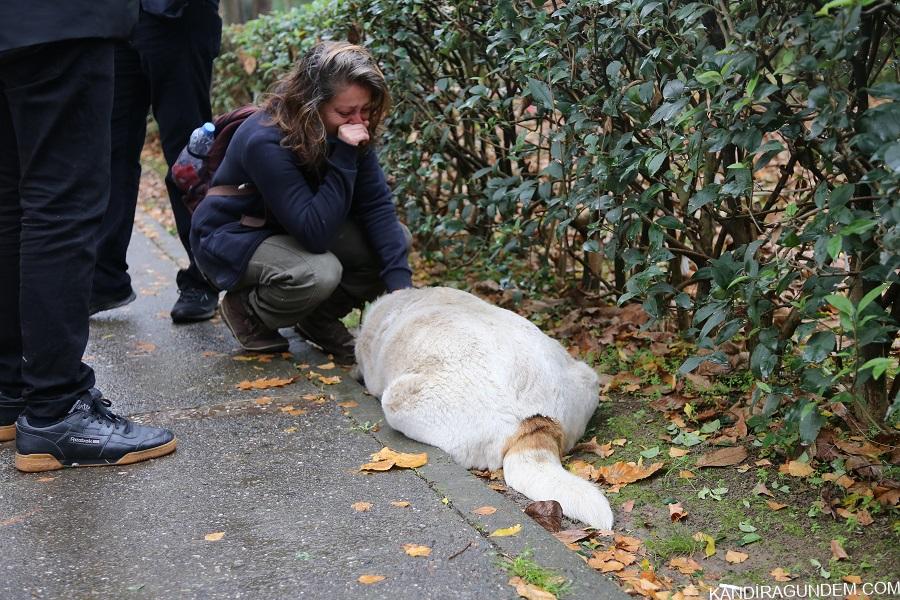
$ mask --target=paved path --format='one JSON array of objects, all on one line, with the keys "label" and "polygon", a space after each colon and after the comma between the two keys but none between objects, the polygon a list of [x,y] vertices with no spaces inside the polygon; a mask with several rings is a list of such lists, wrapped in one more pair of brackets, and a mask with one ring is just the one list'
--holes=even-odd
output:
[{"label": "paved path", "polygon": [[[567,577],[573,584],[565,599],[626,598],[620,591],[521,512],[526,500],[497,493],[437,449],[412,442],[384,425],[374,434],[365,425],[383,420],[379,405],[341,370],[319,371],[324,375],[340,374],[342,383],[328,386],[310,382],[297,364],[319,365],[328,361],[296,337],[291,339],[291,358],[278,357],[268,362],[234,359],[243,354],[219,319],[189,326],[173,326],[167,313],[175,299],[174,278],[180,247],[154,222],[140,212],[131,243],[130,265],[139,299],[131,305],[94,317],[87,356],[97,372],[99,386],[113,402],[115,411],[174,429],[180,441],[175,455],[125,468],[74,469],[26,476],[12,469],[13,444],[0,444],[0,448],[0,598],[296,598],[485,599],[518,597],[498,563],[502,554],[514,555],[529,547],[536,561]],[[428,452],[429,463],[421,469],[362,474],[357,468],[385,445],[404,452]],[[234,386],[244,379],[301,376],[285,388],[243,392]],[[431,557],[410,558],[402,548],[409,543],[431,547]],[[489,539],[487,532],[522,523],[519,536]],[[369,586],[357,582],[360,575],[381,575],[385,579]],[[488,504],[499,510],[483,518],[470,511]],[[351,506],[358,501],[372,503],[370,510],[360,513]],[[219,541],[206,541],[207,534],[224,533]],[[392,506],[391,501],[408,501],[408,508]],[[325,402],[306,399],[325,392]]]}]

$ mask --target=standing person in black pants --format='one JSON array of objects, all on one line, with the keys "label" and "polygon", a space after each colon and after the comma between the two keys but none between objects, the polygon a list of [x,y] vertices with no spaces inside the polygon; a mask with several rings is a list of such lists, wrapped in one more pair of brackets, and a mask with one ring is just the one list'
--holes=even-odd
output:
[{"label": "standing person in black pants", "polygon": [[98,229],[109,199],[110,116],[112,111],[114,39],[126,36],[137,18],[137,0],[70,0],[52,3],[29,0],[0,1],[0,283],[0,442],[16,438],[16,467],[24,471],[42,471],[71,466],[127,464],[174,452],[177,441],[169,430],[138,425],[109,411],[110,403],[94,388],[94,371],[81,360],[88,338],[90,297]]},{"label": "standing person in black pants", "polygon": [[[92,314],[128,304],[136,298],[127,269],[126,256],[133,224],[141,172],[140,157],[145,138],[147,112],[151,109],[158,125],[163,154],[170,169],[195,128],[211,120],[210,93],[212,64],[220,49],[222,23],[218,13],[218,0],[141,0],[141,15],[129,40],[117,42],[115,53],[115,91],[112,124],[111,200],[101,228],[90,310]],[[214,317],[219,294],[207,284],[194,262],[189,242],[190,215],[181,200],[181,193],[167,174],[166,183],[178,233],[190,261],[189,267],[178,272],[176,279],[180,295],[171,311],[172,320],[177,323],[200,321]]]}]

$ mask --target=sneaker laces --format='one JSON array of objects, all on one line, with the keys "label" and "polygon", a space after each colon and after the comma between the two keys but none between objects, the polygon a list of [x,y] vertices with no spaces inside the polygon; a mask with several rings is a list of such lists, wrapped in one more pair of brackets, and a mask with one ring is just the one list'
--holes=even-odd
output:
[{"label": "sneaker laces", "polygon": [[109,408],[113,404],[110,400],[103,398],[99,391],[91,389],[88,398],[80,398],[71,411],[80,410],[91,415],[92,420],[97,420],[97,417],[108,420],[116,427],[123,425],[126,433],[130,432],[132,427],[131,421],[112,412]]},{"label": "sneaker laces", "polygon": [[180,299],[191,303],[204,301],[207,297],[207,291],[197,287],[186,287],[182,289],[179,289],[179,295]]}]

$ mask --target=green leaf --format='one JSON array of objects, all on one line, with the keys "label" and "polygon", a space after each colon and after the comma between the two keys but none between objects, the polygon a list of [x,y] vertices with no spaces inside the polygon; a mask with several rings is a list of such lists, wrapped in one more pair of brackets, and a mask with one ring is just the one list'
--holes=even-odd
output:
[{"label": "green leaf", "polygon": [[836,341],[834,333],[829,330],[817,332],[810,337],[802,353],[803,360],[810,363],[817,363],[821,362],[827,358],[835,347]]},{"label": "green leaf", "polygon": [[855,310],[850,300],[846,296],[834,294],[831,294],[825,297],[826,302],[844,314],[852,317],[855,313]]},{"label": "green leaf", "polygon": [[721,424],[719,419],[717,419],[706,423],[701,427],[700,432],[702,434],[709,434],[719,430],[721,428]]},{"label": "green leaf", "polygon": [[717,71],[713,71],[709,70],[695,75],[697,82],[705,86],[711,84],[720,84],[724,81],[721,74]]},{"label": "green leaf", "polygon": [[552,93],[549,86],[545,83],[536,79],[529,77],[527,85],[531,96],[537,103],[547,109],[552,110],[554,106]]},{"label": "green leaf", "polygon": [[762,539],[760,535],[756,533],[748,533],[743,536],[739,542],[739,546],[745,546],[756,542]]},{"label": "green leaf", "polygon": [[844,227],[840,231],[840,235],[846,236],[863,233],[873,228],[878,224],[874,219],[859,219]]},{"label": "green leaf", "polygon": [[862,298],[858,304],[857,309],[859,313],[863,312],[867,306],[877,298],[889,287],[890,283],[884,283],[871,290]]},{"label": "green leaf", "polygon": [[804,444],[812,444],[817,438],[820,430],[824,423],[824,419],[818,409],[818,405],[813,402],[808,402],[802,409],[800,418],[799,429],[801,440]]},{"label": "green leaf", "polygon": [[641,452],[640,451],[640,455],[645,458],[651,459],[657,456],[660,452],[660,448],[656,445],[655,447],[649,448]]},{"label": "green leaf", "polygon": [[728,364],[727,360],[721,352],[715,352],[715,353],[699,356],[692,356],[685,360],[679,368],[678,372],[683,375],[692,371],[705,362],[713,362],[717,364],[724,365]]},{"label": "green leaf", "polygon": [[877,380],[887,370],[895,367],[895,362],[892,358],[882,357],[877,357],[869,360],[860,367],[861,370],[871,369],[873,378]]},{"label": "green leaf", "polygon": [[667,154],[664,152],[660,152],[656,154],[648,161],[647,166],[648,174],[652,176],[657,172],[667,158]]},{"label": "green leaf", "polygon": [[842,249],[843,236],[839,234],[831,237],[827,244],[827,252],[830,257],[834,260],[838,257]]},{"label": "green leaf", "polygon": [[748,522],[739,522],[739,528],[742,532],[749,533],[757,531],[757,528]]}]

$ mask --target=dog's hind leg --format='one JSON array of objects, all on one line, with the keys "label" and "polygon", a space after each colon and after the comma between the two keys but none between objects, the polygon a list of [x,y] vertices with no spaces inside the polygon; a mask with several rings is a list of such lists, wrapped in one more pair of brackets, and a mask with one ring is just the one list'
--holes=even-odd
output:
[{"label": "dog's hind leg", "polygon": [[448,426],[453,426],[446,421],[453,416],[448,415],[430,378],[420,374],[404,374],[394,380],[383,392],[381,402],[387,421],[392,427],[412,439],[446,449],[445,443]]}]

